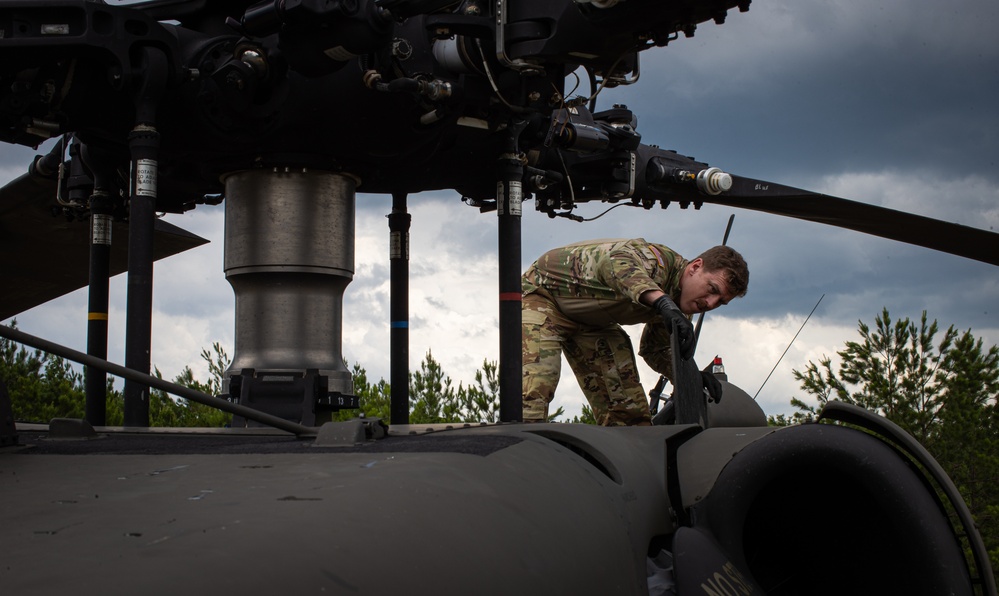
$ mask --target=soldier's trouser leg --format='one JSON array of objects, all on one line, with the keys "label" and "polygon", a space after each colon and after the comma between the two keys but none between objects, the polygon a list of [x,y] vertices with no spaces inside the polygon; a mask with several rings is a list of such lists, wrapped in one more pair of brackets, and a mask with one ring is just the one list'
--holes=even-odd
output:
[{"label": "soldier's trouser leg", "polygon": [[551,301],[537,294],[529,294],[522,299],[522,312],[523,418],[525,422],[545,422],[548,416],[548,405],[552,401],[560,376],[562,341],[560,323],[566,322]]},{"label": "soldier's trouser leg", "polygon": [[641,384],[634,353],[629,336],[619,325],[600,329],[582,329],[563,343],[565,354],[593,411],[594,416],[598,424],[610,426],[621,425],[652,424],[646,394]]}]

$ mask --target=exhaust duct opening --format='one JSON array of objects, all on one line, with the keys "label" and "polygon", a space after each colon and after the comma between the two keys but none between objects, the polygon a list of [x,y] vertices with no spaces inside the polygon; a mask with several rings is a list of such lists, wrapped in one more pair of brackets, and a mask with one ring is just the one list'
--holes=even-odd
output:
[{"label": "exhaust duct opening", "polygon": [[726,466],[705,501],[694,508],[695,526],[706,527],[739,568],[749,573],[767,595],[900,594],[973,594],[966,562],[957,538],[933,491],[918,472],[892,448],[869,434],[845,427],[817,424],[783,429],[748,446]]}]

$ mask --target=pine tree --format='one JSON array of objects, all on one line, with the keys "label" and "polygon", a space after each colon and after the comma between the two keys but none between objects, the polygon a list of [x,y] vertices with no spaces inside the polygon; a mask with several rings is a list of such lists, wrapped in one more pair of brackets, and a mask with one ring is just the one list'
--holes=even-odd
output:
[{"label": "pine tree", "polygon": [[[30,351],[5,338],[0,338],[0,378],[6,385],[11,401],[15,420],[26,422],[48,423],[52,418],[63,417],[83,418],[85,405],[82,374],[74,369],[63,359],[43,353],[37,350]],[[16,320],[10,324],[16,328]]]}]

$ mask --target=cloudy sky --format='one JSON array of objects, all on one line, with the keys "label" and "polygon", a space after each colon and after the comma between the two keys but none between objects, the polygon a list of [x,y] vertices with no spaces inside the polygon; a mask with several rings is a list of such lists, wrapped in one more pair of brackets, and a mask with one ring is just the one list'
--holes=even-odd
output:
[{"label": "cloudy sky", "polygon": [[[604,91],[597,108],[623,102],[637,113],[643,142],[678,151],[730,172],[990,230],[999,230],[999,44],[992,29],[999,20],[999,4],[991,0],[908,0],[797,2],[790,0],[755,0],[749,13],[731,13],[725,25],[702,24],[695,35],[642,54],[641,80],[629,87]],[[942,325],[971,330],[989,345],[999,343],[999,267],[818,224],[708,205],[700,210],[639,210],[622,207],[591,223],[547,219],[526,204],[523,221],[524,267],[545,250],[584,238],[639,237],[664,243],[691,257],[721,240],[729,214],[736,213],[729,243],[745,255],[752,271],[748,296],[706,316],[696,360],[705,364],[716,354],[723,356],[730,380],[755,395],[767,414],[790,413],[789,398],[803,395],[790,374],[856,340],[858,320],[871,323],[884,307],[896,318],[918,319],[924,310]],[[484,360],[498,359],[496,217],[464,206],[456,192],[435,192],[412,196],[411,365],[415,369],[429,349],[455,382],[469,382]],[[188,364],[201,379],[208,375],[199,351],[218,340],[233,354],[233,296],[222,270],[223,208],[201,207],[168,220],[212,240],[211,244],[156,264],[152,362],[170,379]],[[345,295],[343,351],[348,362],[359,362],[373,378],[389,377],[388,196],[358,194],[355,276]],[[22,330],[85,351],[87,298],[84,289],[16,316]],[[125,277],[113,279],[109,359],[124,361]],[[5,145],[0,146],[0,182],[23,173],[33,150]],[[566,366],[556,400],[570,416],[579,413],[583,398]],[[763,388],[759,389],[821,296],[822,302]],[[591,218],[606,207],[591,203],[576,212]],[[650,389],[657,376],[645,368],[642,379]]]}]

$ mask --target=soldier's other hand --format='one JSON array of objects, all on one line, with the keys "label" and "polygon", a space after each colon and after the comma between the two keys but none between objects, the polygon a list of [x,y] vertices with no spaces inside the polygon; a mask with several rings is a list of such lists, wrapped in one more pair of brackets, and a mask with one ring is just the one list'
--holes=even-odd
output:
[{"label": "soldier's other hand", "polygon": [[709,364],[705,369],[700,372],[702,379],[702,384],[704,388],[708,393],[715,403],[720,403],[722,395],[722,387],[719,380],[717,378],[711,371],[712,364]]},{"label": "soldier's other hand", "polygon": [[677,335],[680,357],[684,360],[689,360],[693,355],[695,346],[694,335],[694,329],[690,320],[684,315],[673,301],[667,296],[662,296],[654,302],[653,307],[662,318],[669,328],[670,322],[675,323]]}]

